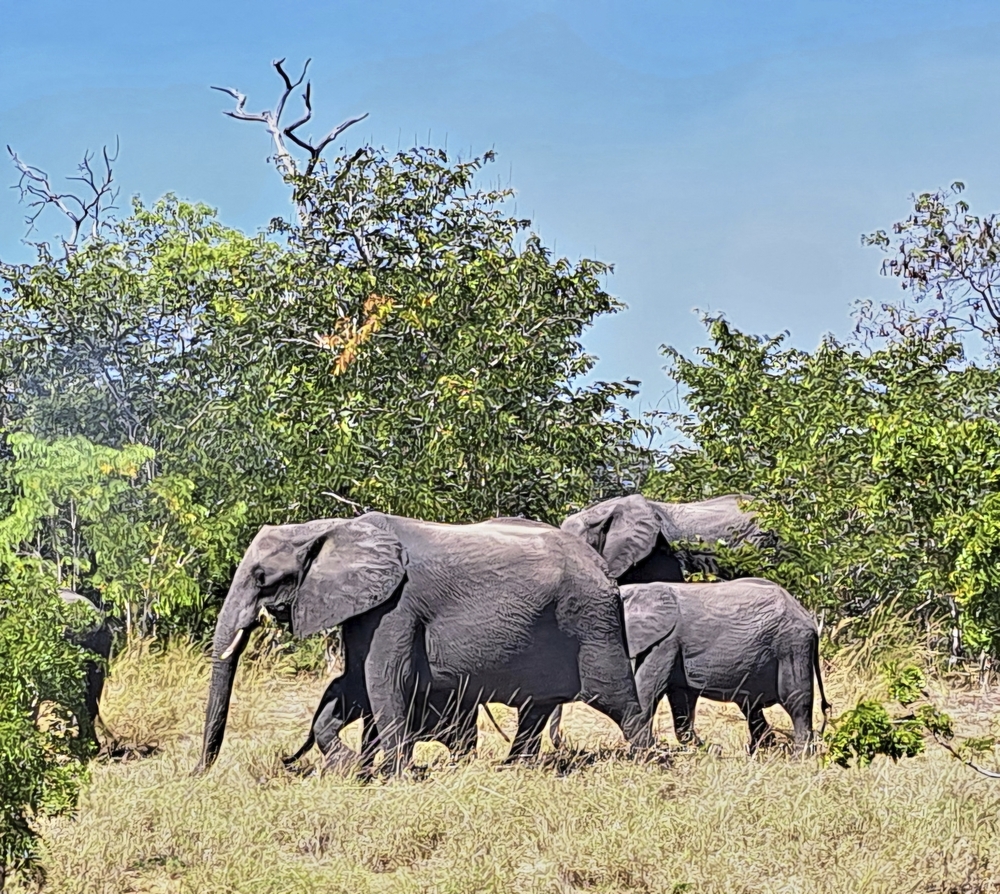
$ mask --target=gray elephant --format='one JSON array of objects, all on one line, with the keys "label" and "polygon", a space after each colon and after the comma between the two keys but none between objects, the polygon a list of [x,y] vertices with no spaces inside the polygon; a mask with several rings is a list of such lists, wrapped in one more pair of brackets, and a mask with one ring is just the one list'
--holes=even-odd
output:
[{"label": "gray elephant", "polygon": [[[307,739],[295,753],[282,759],[287,767],[296,762],[315,745],[324,756],[324,768],[344,767],[359,762],[362,771],[369,772],[380,744],[365,680],[364,665],[374,634],[390,605],[384,604],[344,623],[341,630],[344,653],[345,670],[327,686],[314,713]],[[467,755],[475,748],[477,731],[475,710],[460,711],[453,696],[445,693],[444,702],[428,697],[426,692],[408,692],[409,713],[408,730],[414,740],[437,739],[445,745],[456,759]],[[361,754],[356,754],[341,741],[339,735],[345,726],[358,719],[363,721]],[[415,676],[428,679],[428,668],[421,652],[421,667]]]},{"label": "gray elephant", "polygon": [[635,661],[635,676],[644,722],[650,726],[660,699],[666,694],[671,708],[676,735],[680,743],[698,743],[693,724],[698,697],[737,703],[749,723],[751,754],[772,735],[762,710],[779,703],[792,719],[796,752],[804,751],[812,742],[813,674],[818,682],[824,721],[830,706],[825,697],[820,670],[817,628],[811,616],[787,591],[771,581],[745,577],[735,581],[707,583],[651,583],[621,587],[630,657]]},{"label": "gray elephant", "polygon": [[[740,509],[738,495],[727,495],[693,503],[667,503],[654,501],[637,494],[607,500],[568,516],[561,525],[562,530],[579,536],[605,557],[612,575],[620,584],[659,581],[684,581],[684,571],[707,571],[718,575],[721,571],[712,549],[722,541],[731,547],[746,543],[758,546],[773,545],[774,538],[760,529],[752,514]],[[687,544],[678,550],[672,545],[682,541]]]},{"label": "gray elephant", "polygon": [[[745,543],[760,547],[774,544],[774,537],[760,529],[752,514],[740,509],[738,495],[727,495],[693,503],[669,503],[654,501],[637,494],[603,501],[567,517],[560,528],[582,538],[606,559],[611,574],[620,585],[658,581],[667,582],[684,582],[684,572],[701,571],[723,576],[727,573],[718,563],[714,550],[721,541],[732,547]],[[554,747],[561,747],[561,707],[556,707],[548,727]]]},{"label": "gray elephant", "polygon": [[508,760],[537,754],[544,720],[557,704],[582,697],[617,723],[633,747],[648,748],[653,744],[648,725],[643,722],[625,646],[620,598],[601,558],[578,538],[544,524],[517,519],[498,519],[471,525],[438,524],[372,512],[354,519],[331,519],[261,528],[240,563],[220,613],[213,641],[213,663],[201,760],[195,772],[202,772],[214,762],[222,745],[236,665],[262,608],[290,624],[294,635],[307,636],[385,607],[363,659],[365,687],[389,771],[398,772],[412,763],[412,703],[415,693],[429,705],[451,702],[459,717],[492,700],[519,708],[518,728]]},{"label": "gray elephant", "polygon": [[112,642],[112,634],[104,613],[88,598],[72,590],[63,588],[59,590],[59,595],[66,605],[77,604],[85,606],[91,618],[91,624],[83,629],[67,632],[67,640],[100,657],[100,661],[87,657],[84,662],[85,678],[85,698],[86,718],[81,718],[81,733],[92,740],[96,747],[100,745],[96,733],[96,722],[100,714],[100,703],[106,676],[106,667],[110,654]]}]

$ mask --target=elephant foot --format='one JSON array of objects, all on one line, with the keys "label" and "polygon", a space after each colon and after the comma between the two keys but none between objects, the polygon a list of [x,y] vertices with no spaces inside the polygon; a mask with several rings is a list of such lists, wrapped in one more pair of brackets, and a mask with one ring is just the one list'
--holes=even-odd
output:
[{"label": "elephant foot", "polygon": [[509,755],[495,767],[498,770],[503,770],[535,766],[539,764],[539,754],[520,754],[518,755]]},{"label": "elephant foot", "polygon": [[305,766],[295,763],[284,765],[284,771],[290,775],[299,778],[306,778],[321,776],[321,768],[310,766]]},{"label": "elephant foot", "polygon": [[330,773],[341,776],[359,775],[364,770],[365,764],[361,755],[344,746],[340,748],[331,749],[320,764],[321,776]]},{"label": "elephant foot", "polygon": [[430,777],[430,767],[413,764],[400,768],[393,768],[389,761],[383,761],[378,767],[374,767],[368,770],[365,780],[369,782],[380,781],[385,784],[396,783],[419,783],[424,782]]},{"label": "elephant foot", "polygon": [[653,746],[653,747],[641,750],[637,749],[632,749],[630,756],[635,762],[643,764],[651,764],[663,767],[668,768],[673,766],[673,755],[670,749],[658,745]]}]

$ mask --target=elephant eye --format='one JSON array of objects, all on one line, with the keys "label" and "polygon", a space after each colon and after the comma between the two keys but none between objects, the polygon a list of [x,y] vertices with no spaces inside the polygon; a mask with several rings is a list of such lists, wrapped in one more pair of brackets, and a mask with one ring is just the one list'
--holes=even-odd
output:
[{"label": "elephant eye", "polygon": [[263,569],[258,567],[252,572],[252,576],[254,580],[258,586],[263,587],[265,583],[266,578]]}]

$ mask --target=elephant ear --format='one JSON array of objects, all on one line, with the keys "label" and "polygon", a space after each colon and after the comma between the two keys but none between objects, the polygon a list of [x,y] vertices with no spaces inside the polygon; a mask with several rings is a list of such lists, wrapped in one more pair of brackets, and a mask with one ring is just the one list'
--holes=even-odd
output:
[{"label": "elephant ear", "polygon": [[630,496],[608,500],[568,517],[562,524],[562,529],[581,536],[604,557],[608,564],[611,577],[618,579],[653,551],[660,528],[659,521],[648,501],[640,495]]},{"label": "elephant ear", "polygon": [[630,659],[634,659],[673,633],[680,618],[679,605],[673,584],[663,583],[625,585],[621,587],[627,644]]},{"label": "elephant ear", "polygon": [[291,619],[295,636],[306,636],[334,627],[383,603],[391,597],[405,577],[406,559],[404,548],[393,531],[363,517],[356,520],[338,520],[316,538],[310,547],[303,565],[303,576],[292,604]]}]

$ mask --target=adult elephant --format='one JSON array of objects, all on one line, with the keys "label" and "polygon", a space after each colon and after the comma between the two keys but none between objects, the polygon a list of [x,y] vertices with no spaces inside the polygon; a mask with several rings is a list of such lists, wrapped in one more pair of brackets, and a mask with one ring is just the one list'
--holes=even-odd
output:
[{"label": "adult elephant", "polygon": [[824,694],[819,659],[817,626],[810,615],[792,595],[773,582],[755,578],[744,578],[732,581],[708,583],[657,583],[624,585],[621,590],[630,658],[635,662],[635,678],[644,721],[651,730],[653,716],[662,697],[667,696],[679,742],[698,743],[693,723],[698,697],[738,704],[749,724],[751,754],[772,735],[762,710],[779,703],[792,719],[796,752],[803,752],[812,742],[813,676],[817,678],[824,721],[830,706]]},{"label": "adult elephant", "polygon": [[[773,544],[774,538],[760,529],[752,514],[740,509],[738,495],[727,495],[692,503],[669,503],[654,501],[637,494],[606,500],[567,517],[561,525],[562,530],[577,535],[605,557],[611,574],[621,584],[655,582],[684,582],[684,572],[706,571],[716,575],[726,575],[716,558],[715,549],[721,542],[733,547],[745,543],[760,546]],[[563,741],[560,729],[562,709],[557,706],[548,725],[554,747],[561,747]]]},{"label": "adult elephant", "polygon": [[66,636],[69,641],[98,656],[100,660],[89,657],[84,660],[86,718],[81,718],[81,732],[99,747],[96,731],[96,722],[100,715],[100,703],[106,676],[106,668],[112,646],[112,634],[104,613],[89,598],[70,589],[61,588],[58,594],[66,605],[84,605],[91,623],[81,629],[67,632]]},{"label": "adult elephant", "polygon": [[[727,495],[692,503],[669,503],[654,501],[637,494],[607,500],[568,516],[561,525],[562,530],[579,536],[605,557],[612,575],[620,584],[659,581],[684,581],[684,571],[704,570],[718,575],[721,571],[713,549],[721,542],[733,547],[745,543],[761,546],[773,544],[773,538],[759,528],[753,514],[740,509],[738,495]],[[679,550],[673,546],[683,542]]]},{"label": "adult elephant", "polygon": [[371,512],[354,519],[331,519],[261,528],[238,567],[216,625],[202,755],[196,773],[212,765],[222,745],[237,662],[262,609],[289,621],[294,635],[306,636],[382,609],[364,660],[365,687],[389,768],[397,772],[412,762],[411,697],[417,691],[431,703],[450,697],[460,715],[490,700],[518,707],[519,719],[511,759],[537,753],[544,721],[556,704],[582,697],[617,723],[633,747],[650,747],[651,735],[641,716],[623,634],[620,597],[600,558],[578,538],[544,524],[516,519],[498,519],[471,525],[438,524]]}]

